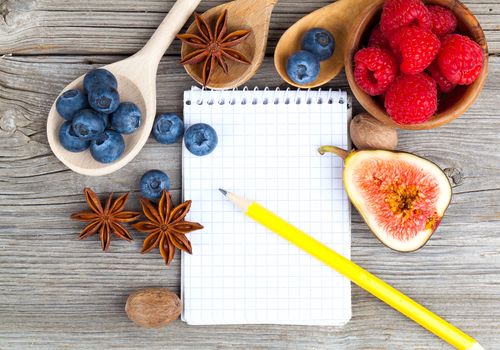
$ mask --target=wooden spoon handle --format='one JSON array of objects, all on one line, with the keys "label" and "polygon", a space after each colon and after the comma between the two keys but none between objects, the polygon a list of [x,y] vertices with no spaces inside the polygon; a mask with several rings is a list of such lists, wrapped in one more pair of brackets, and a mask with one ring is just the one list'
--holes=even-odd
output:
[{"label": "wooden spoon handle", "polygon": [[149,60],[153,64],[158,65],[165,52],[168,48],[174,39],[176,34],[180,31],[182,27],[187,21],[198,5],[202,0],[177,0],[160,25],[146,44],[135,56],[140,56]]}]

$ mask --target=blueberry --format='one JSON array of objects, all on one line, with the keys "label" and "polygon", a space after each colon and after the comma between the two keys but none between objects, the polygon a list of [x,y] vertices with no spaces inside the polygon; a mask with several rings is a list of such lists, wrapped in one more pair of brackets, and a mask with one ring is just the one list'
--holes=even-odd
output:
[{"label": "blueberry", "polygon": [[166,113],[157,117],[153,129],[153,134],[155,138],[159,143],[166,144],[171,144],[177,142],[182,136],[184,132],[184,125],[182,121],[176,114],[172,113]]},{"label": "blueberry", "polygon": [[170,180],[167,174],[159,170],[150,170],[141,177],[140,184],[141,193],[148,199],[160,199],[163,190],[170,190]]},{"label": "blueberry", "polygon": [[83,140],[78,137],[74,132],[72,128],[72,123],[69,121],[67,121],[61,125],[59,132],[59,139],[62,146],[67,150],[73,152],[80,152],[86,150],[90,145],[90,141]]},{"label": "blueberry", "polygon": [[74,89],[66,91],[57,99],[56,104],[56,109],[59,114],[65,119],[71,121],[75,113],[82,109],[88,108],[87,96],[83,92],[79,90]]},{"label": "blueberry", "polygon": [[114,75],[110,72],[104,69],[96,69],[86,74],[84,78],[84,88],[85,92],[89,93],[93,86],[97,84],[102,85],[108,85],[116,89],[118,85],[117,81]]},{"label": "blueberry", "polygon": [[102,115],[90,109],[85,109],[76,113],[73,119],[72,123],[72,127],[74,131],[75,135],[83,140],[91,140],[95,139],[104,131],[106,126],[106,122],[103,118]]},{"label": "blueberry", "polygon": [[117,110],[111,114],[111,127],[117,131],[123,134],[130,134],[137,130],[140,126],[141,122],[141,112],[138,106],[133,103],[125,102],[120,104]]},{"label": "blueberry", "polygon": [[288,59],[286,70],[288,75],[295,83],[300,84],[305,84],[310,83],[317,79],[320,69],[320,64],[318,58],[310,52],[301,50],[295,53],[291,56]]},{"label": "blueberry", "polygon": [[189,151],[193,154],[197,156],[202,156],[207,155],[213,151],[216,147],[218,142],[217,132],[209,125],[202,123],[198,123],[200,124],[195,124],[188,128],[184,136],[184,141],[185,145]]},{"label": "blueberry", "polygon": [[302,40],[302,49],[309,52],[313,54],[321,61],[325,60],[332,56],[335,48],[335,42],[334,38],[331,33],[324,29],[320,28],[313,28],[306,32]]},{"label": "blueberry", "polygon": [[109,114],[113,113],[117,109],[120,104],[120,96],[114,87],[100,83],[96,83],[89,91],[89,104],[95,111],[100,112],[105,114]]},{"label": "blueberry", "polygon": [[107,129],[111,127],[110,122],[110,115],[102,113],[97,112],[97,113],[103,120],[105,124],[105,129]]},{"label": "blueberry", "polygon": [[90,150],[93,157],[96,161],[103,163],[110,163],[118,159],[123,154],[125,147],[125,143],[122,135],[116,131],[110,130],[105,130],[97,139],[92,141],[90,146]]}]

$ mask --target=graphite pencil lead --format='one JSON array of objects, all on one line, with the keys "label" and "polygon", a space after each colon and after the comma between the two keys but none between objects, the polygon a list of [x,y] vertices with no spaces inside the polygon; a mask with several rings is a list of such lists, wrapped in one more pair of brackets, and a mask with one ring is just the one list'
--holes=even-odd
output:
[{"label": "graphite pencil lead", "polygon": [[228,196],[227,195],[228,192],[226,190],[219,188],[219,190],[224,196]]}]

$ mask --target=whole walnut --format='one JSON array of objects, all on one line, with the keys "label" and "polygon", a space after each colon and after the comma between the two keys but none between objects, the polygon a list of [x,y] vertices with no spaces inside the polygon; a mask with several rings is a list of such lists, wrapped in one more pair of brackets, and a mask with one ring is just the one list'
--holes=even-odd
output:
[{"label": "whole walnut", "polygon": [[397,131],[393,128],[385,125],[367,113],[357,114],[351,121],[350,126],[350,132],[351,140],[358,149],[370,149],[393,150],[397,147],[398,139]]},{"label": "whole walnut", "polygon": [[142,327],[149,328],[158,328],[163,327],[175,320],[180,316],[182,309],[182,302],[176,294],[164,288],[148,288],[139,290],[129,295],[125,307],[126,314],[133,322]]}]

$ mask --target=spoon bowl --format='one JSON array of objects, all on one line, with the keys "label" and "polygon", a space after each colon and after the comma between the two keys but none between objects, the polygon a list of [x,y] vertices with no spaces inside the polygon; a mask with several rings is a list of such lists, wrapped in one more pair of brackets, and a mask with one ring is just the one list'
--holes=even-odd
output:
[{"label": "spoon bowl", "polygon": [[[275,50],[274,61],[276,69],[282,78],[291,85],[301,88],[312,88],[320,86],[330,81],[341,71],[344,65],[344,54],[349,46],[348,37],[356,18],[363,9],[370,4],[373,0],[338,0],[338,1],[319,9],[309,14],[298,21],[285,32],[281,37]],[[334,36],[335,42],[335,50],[333,55],[329,59],[322,61],[319,75],[316,80],[308,84],[298,84],[289,78],[286,70],[287,60],[294,53],[300,50],[301,42],[303,36],[310,29],[316,27],[326,29]]]},{"label": "spoon bowl", "polygon": [[[228,89],[235,88],[243,84],[253,77],[263,61],[267,44],[269,25],[272,11],[278,0],[237,0],[220,5],[210,9],[201,15],[212,28],[216,19],[224,10],[228,10],[228,33],[240,29],[248,29],[252,31],[247,39],[234,48],[240,52],[252,62],[248,65],[228,60],[226,60],[228,67],[228,75],[219,67],[213,72],[210,80],[206,87],[214,89]],[[203,64],[197,64],[195,65],[184,65],[186,72],[197,82],[203,86],[202,72]],[[193,51],[193,48],[183,44],[181,49],[182,57]],[[197,33],[195,22],[189,26],[186,33]]]},{"label": "spoon bowl", "polygon": [[[118,82],[118,90],[120,94],[120,100],[123,102],[127,101],[135,103],[139,108],[143,117],[143,121],[138,130],[131,134],[127,135],[122,135],[125,141],[125,149],[119,160],[109,164],[104,164],[96,161],[92,156],[88,150],[76,153],[64,149],[60,143],[58,137],[59,130],[65,120],[59,116],[55,108],[55,104],[52,106],[47,124],[47,134],[51,148],[58,158],[67,166],[75,172],[86,175],[97,176],[108,174],[120,168],[134,158],[147,140],[149,136],[155,116],[155,109],[152,105],[156,103],[156,99],[147,103],[143,94],[139,87],[127,77],[119,73],[111,65],[103,67],[114,74]],[[67,90],[76,89],[83,90],[83,80],[84,76],[81,76],[66,87],[62,93]]]},{"label": "spoon bowl", "polygon": [[[93,159],[89,150],[76,153],[70,152],[63,148],[58,138],[59,128],[66,121],[57,113],[55,101],[48,115],[47,124],[47,135],[50,147],[58,159],[69,168],[78,173],[91,176],[100,176],[109,174],[121,168],[131,161],[140,151],[148,139],[153,125],[156,113],[156,75],[159,62],[167,49],[177,34],[201,0],[178,0],[172,8],[146,45],[134,55],[124,60],[102,67],[114,74],[118,82],[118,90],[121,102],[133,102],[138,106],[142,114],[142,122],[140,128],[130,135],[124,135],[125,149],[120,159],[108,164],[100,163]],[[61,94],[65,91],[71,89],[83,89],[84,74],[65,87]]]}]

